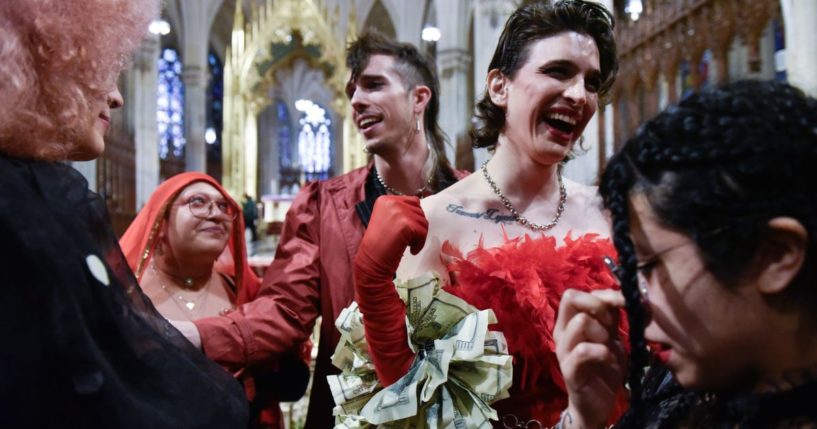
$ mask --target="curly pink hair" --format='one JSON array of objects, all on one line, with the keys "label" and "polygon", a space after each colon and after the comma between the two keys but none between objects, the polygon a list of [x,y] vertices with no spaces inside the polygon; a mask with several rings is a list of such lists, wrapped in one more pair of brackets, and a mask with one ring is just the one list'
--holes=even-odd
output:
[{"label": "curly pink hair", "polygon": [[126,67],[129,56],[139,45],[147,33],[148,23],[159,14],[160,0],[14,0],[0,2],[0,118],[0,153],[29,159],[64,160],[75,148],[77,138],[92,125],[94,100],[98,100],[115,87],[119,73]]}]

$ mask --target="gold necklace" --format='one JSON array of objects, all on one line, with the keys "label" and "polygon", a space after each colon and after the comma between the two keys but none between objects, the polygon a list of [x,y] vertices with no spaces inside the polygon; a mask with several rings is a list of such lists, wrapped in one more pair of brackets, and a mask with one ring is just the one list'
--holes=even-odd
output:
[{"label": "gold necklace", "polygon": [[558,167],[558,179],[560,194],[559,202],[555,216],[549,223],[542,225],[532,222],[520,214],[507,197],[503,194],[489,174],[487,170],[488,159],[480,166],[484,177],[493,191],[500,199],[505,207],[511,214],[516,222],[529,229],[539,232],[548,231],[556,226],[564,210],[567,196],[561,173],[561,166]]},{"label": "gold necklace", "polygon": [[209,288],[212,282],[208,282],[204,289],[200,292],[197,295],[193,300],[189,300],[179,293],[172,293],[163,281],[161,276],[157,270],[155,260],[151,263],[151,268],[158,281],[161,288],[171,299],[177,307],[184,311],[193,312],[197,307],[198,309],[193,315],[195,316],[199,314],[204,307],[209,296]]}]

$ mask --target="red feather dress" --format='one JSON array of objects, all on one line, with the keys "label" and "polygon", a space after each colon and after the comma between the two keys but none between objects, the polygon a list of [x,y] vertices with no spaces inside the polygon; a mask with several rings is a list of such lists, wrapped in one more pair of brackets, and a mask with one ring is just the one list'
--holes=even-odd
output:
[{"label": "red feather dress", "polygon": [[[510,390],[510,398],[491,404],[499,412],[500,420],[494,426],[501,427],[511,424],[527,427],[526,423],[535,420],[545,427],[550,427],[558,421],[560,413],[567,407],[567,395],[556,356],[553,332],[561,297],[565,290],[571,288],[583,291],[619,287],[603,260],[603,256],[615,257],[615,250],[609,239],[599,238],[597,234],[586,234],[575,239],[568,235],[560,246],[555,238],[543,235],[536,237],[528,235],[506,240],[500,247],[486,248],[481,244],[464,256],[460,251],[446,242],[442,249],[442,257],[451,277],[452,285],[445,289],[479,309],[493,309],[499,322],[491,328],[504,333],[513,359],[513,384]],[[623,388],[613,417],[618,418],[627,406]],[[623,339],[626,329],[623,325],[620,329]]]}]

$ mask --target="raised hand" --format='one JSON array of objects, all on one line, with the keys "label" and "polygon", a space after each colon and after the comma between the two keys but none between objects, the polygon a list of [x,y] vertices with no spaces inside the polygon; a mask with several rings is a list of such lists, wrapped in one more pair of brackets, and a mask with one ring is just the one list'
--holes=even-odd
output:
[{"label": "raised hand", "polygon": [[419,198],[406,196],[382,196],[376,200],[371,219],[360,245],[355,261],[355,265],[365,265],[370,270],[387,277],[391,280],[407,247],[415,254],[421,250],[424,244],[428,230],[428,223],[421,207]]},{"label": "raised hand", "polygon": [[556,352],[569,396],[569,406],[563,421],[563,428],[594,428],[601,427],[607,422],[616,402],[616,395],[620,390],[626,376],[627,364],[625,349],[618,335],[619,311],[625,304],[624,298],[618,290],[598,290],[588,293],[568,289],[564,294],[561,301],[554,333]]},{"label": "raised hand", "polygon": [[423,248],[428,229],[428,224],[417,197],[383,196],[377,199],[370,221],[354,261],[355,290],[359,307],[363,316],[369,352],[381,383],[385,386],[392,384],[406,373],[414,357],[409,347],[405,323],[405,307],[398,295],[393,283],[393,278],[407,246],[415,254]]}]

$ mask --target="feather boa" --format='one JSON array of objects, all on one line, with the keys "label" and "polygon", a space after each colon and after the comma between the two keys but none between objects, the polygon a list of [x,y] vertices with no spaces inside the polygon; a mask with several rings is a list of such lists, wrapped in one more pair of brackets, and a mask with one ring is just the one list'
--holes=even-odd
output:
[{"label": "feather boa", "polygon": [[[618,287],[618,283],[603,261],[603,256],[615,257],[616,253],[610,239],[602,239],[596,234],[587,234],[574,239],[568,235],[560,247],[555,238],[543,235],[536,237],[528,235],[511,239],[505,238],[505,242],[498,247],[486,248],[482,242],[465,256],[448,242],[444,243],[441,257],[451,276],[452,285],[445,289],[479,309],[493,309],[499,322],[492,329],[503,332],[507,339],[509,349],[514,357],[514,384],[510,393],[534,390],[543,392],[543,400],[565,402],[566,393],[555,352],[553,333],[561,296],[569,288],[585,291]],[[622,322],[620,330],[626,345],[626,323]]]}]

